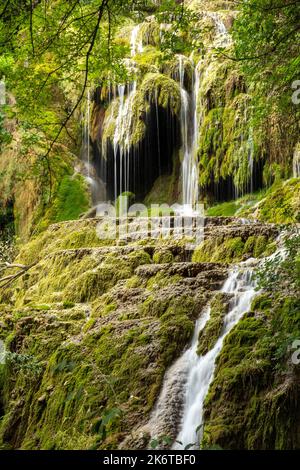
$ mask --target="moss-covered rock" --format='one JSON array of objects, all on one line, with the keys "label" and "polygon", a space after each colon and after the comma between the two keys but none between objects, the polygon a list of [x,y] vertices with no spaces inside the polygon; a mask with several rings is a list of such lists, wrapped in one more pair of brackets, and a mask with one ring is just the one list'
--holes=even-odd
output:
[{"label": "moss-covered rock", "polygon": [[34,259],[39,262],[10,289],[3,294],[7,305],[1,305],[0,337],[5,341],[9,359],[1,368],[0,395],[3,413],[0,429],[1,445],[6,448],[37,449],[116,449],[129,434],[147,419],[158,395],[166,369],[179,356],[191,337],[195,321],[213,291],[224,279],[227,271],[220,266],[217,272],[214,265],[200,265],[179,262],[183,248],[172,240],[155,240],[155,246],[132,244],[118,246],[112,239],[113,246],[106,246],[95,236],[98,220],[89,219],[53,225],[23,247],[17,259],[24,263]]},{"label": "moss-covered rock", "polygon": [[[246,226],[241,226],[238,230],[234,229],[230,231],[226,230],[220,230],[220,233],[216,232],[213,237],[207,237],[194,251],[192,259],[195,262],[209,262],[232,263],[237,263],[251,257],[259,258],[264,256],[268,256],[273,253],[276,248],[276,245],[273,238],[276,233],[276,231],[272,234],[272,228],[270,225],[270,232],[266,226],[261,232],[259,227],[254,227],[254,232]],[[250,232],[255,233],[253,236]]]},{"label": "moss-covered rock", "polygon": [[229,300],[226,294],[219,293],[215,295],[210,305],[210,317],[205,326],[200,332],[198,340],[198,347],[197,351],[198,355],[204,355],[213,348],[221,333],[224,325],[224,318],[228,310],[228,302]]},{"label": "moss-covered rock", "polygon": [[203,441],[204,446],[218,445],[225,449],[299,449],[299,406],[297,398],[299,391],[299,369],[291,360],[293,340],[299,335],[300,322],[299,311],[299,299],[294,297],[284,298],[277,294],[272,299],[267,293],[255,299],[252,305],[253,312],[246,315],[226,338],[223,349],[217,361],[215,377],[205,402],[205,429]]}]

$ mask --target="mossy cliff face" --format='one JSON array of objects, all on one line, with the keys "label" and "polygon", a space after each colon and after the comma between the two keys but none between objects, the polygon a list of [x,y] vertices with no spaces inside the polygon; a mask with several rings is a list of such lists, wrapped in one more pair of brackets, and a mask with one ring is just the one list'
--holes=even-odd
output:
[{"label": "mossy cliff face", "polygon": [[[187,34],[185,46],[171,57],[165,53],[163,38],[165,25],[158,24],[154,16],[148,17],[139,26],[136,38],[136,48],[132,47],[131,34],[135,25],[127,23],[118,33],[120,41],[131,49],[131,56],[126,59],[128,71],[125,99],[132,101],[126,124],[127,130],[119,140],[121,146],[129,153],[130,161],[137,160],[141,164],[159,151],[154,142],[159,139],[154,133],[166,133],[162,115],[157,120],[157,114],[167,112],[174,128],[180,117],[179,61],[183,63],[185,88],[190,94],[198,83],[198,120],[196,157],[198,168],[201,199],[209,202],[226,201],[271,185],[279,178],[289,178],[292,174],[293,153],[297,142],[297,125],[281,115],[278,109],[270,109],[268,116],[258,118],[253,111],[256,105],[256,90],[247,83],[238,64],[226,57],[234,54],[232,41],[230,37],[236,14],[225,2],[191,1],[187,6],[199,16],[195,26],[201,37],[201,44]],[[116,131],[120,99],[117,92],[113,93],[107,86],[103,86],[101,96],[97,96],[93,120],[94,130],[101,128],[100,132],[92,131],[92,137],[98,158],[105,160],[102,177],[110,181],[109,168],[113,163],[112,155],[108,159],[106,155],[116,151]],[[168,185],[172,169],[173,158],[178,164],[180,140],[175,141],[169,134],[171,149],[166,158],[170,163],[151,178],[152,186],[157,178],[153,192],[162,178]],[[164,202],[173,202],[171,195],[180,193],[179,177],[177,181],[172,180],[171,190],[163,193]],[[221,20],[227,30],[227,35],[218,31],[218,24]],[[129,83],[136,82],[136,91],[132,96]],[[217,48],[225,46],[226,54],[217,54]],[[147,145],[154,146],[152,155],[147,155]],[[195,67],[200,79],[195,81]],[[150,192],[148,186],[141,197]],[[163,146],[160,153],[167,154]],[[149,141],[148,134],[153,135]],[[157,165],[156,159],[152,165]]]},{"label": "mossy cliff face", "polygon": [[[27,449],[72,449],[143,448],[149,443],[147,424],[160,390],[166,370],[182,352],[190,340],[196,320],[209,301],[212,315],[199,337],[198,352],[203,355],[213,347],[222,330],[230,296],[218,293],[227,275],[228,264],[215,262],[209,247],[211,239],[219,240],[215,250],[223,250],[223,243],[243,245],[237,256],[227,258],[228,263],[262,254],[278,234],[274,225],[244,224],[242,220],[227,218],[206,218],[207,253],[200,246],[202,261],[190,262],[184,241],[148,239],[125,244],[118,240],[99,240],[96,230],[99,219],[89,219],[55,224],[30,241],[20,252],[17,261],[26,264],[37,262],[14,286],[2,291],[0,335],[8,351],[5,364],[1,366],[1,400],[2,418],[0,432],[3,447]],[[284,365],[285,344],[298,330],[298,308],[294,299],[271,299],[262,297],[253,304],[253,312],[246,315],[228,337],[218,360],[216,375],[206,402],[205,445],[218,444],[226,448],[271,448],[275,441],[277,447],[287,448],[292,439],[289,426],[284,421],[285,412],[295,406],[295,384],[289,372],[282,372],[273,358],[280,357],[280,364]],[[261,431],[255,420],[258,413],[264,424]],[[275,410],[279,403],[283,403],[279,416]],[[274,426],[278,424],[278,434],[274,438]],[[298,427],[296,414],[292,425]]]},{"label": "mossy cliff face", "polygon": [[117,448],[133,429],[146,422],[160,390],[165,370],[181,352],[191,337],[196,319],[214,291],[220,287],[226,276],[226,268],[216,264],[187,262],[184,244],[170,240],[119,245],[114,241],[100,241],[96,233],[97,220],[91,219],[54,225],[31,241],[19,254],[18,263],[39,262],[12,287],[1,293],[1,336],[9,351],[5,365],[1,366],[1,399],[3,414],[1,425],[2,444],[5,448],[40,449],[84,449]]}]

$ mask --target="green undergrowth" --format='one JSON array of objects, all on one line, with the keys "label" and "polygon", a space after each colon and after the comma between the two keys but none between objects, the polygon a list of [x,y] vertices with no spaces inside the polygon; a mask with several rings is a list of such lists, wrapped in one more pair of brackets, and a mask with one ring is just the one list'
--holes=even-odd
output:
[{"label": "green undergrowth", "polygon": [[[265,189],[254,193],[250,193],[244,196],[232,201],[225,202],[208,207],[206,213],[207,216],[222,216],[226,217],[231,216],[241,216],[242,213],[256,204],[261,200],[262,200],[265,195],[267,190]],[[249,218],[251,215],[249,212]]]},{"label": "green undergrowth", "polygon": [[209,207],[206,212],[206,216],[234,216],[255,219],[265,222],[282,224],[289,223],[294,223],[299,221],[300,216],[299,212],[300,202],[300,183],[299,178],[295,178],[285,181],[279,180],[274,183],[270,188],[261,190],[255,193],[248,194],[236,200],[225,202]]}]

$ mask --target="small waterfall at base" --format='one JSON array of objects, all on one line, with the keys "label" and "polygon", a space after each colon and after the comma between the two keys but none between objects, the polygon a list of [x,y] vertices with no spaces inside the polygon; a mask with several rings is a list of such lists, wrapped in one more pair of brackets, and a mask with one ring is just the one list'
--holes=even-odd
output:
[{"label": "small waterfall at base", "polygon": [[224,320],[223,330],[214,347],[205,356],[198,356],[197,351],[199,332],[203,330],[210,317],[210,307],[205,307],[196,323],[191,344],[175,362],[166,373],[162,389],[147,426],[153,438],[166,435],[174,439],[173,449],[181,450],[192,443],[194,448],[199,448],[201,437],[201,427],[203,423],[203,412],[204,402],[214,375],[216,359],[222,348],[225,338],[246,312],[250,310],[252,300],[257,294],[253,277],[253,266],[255,260],[251,259],[233,268],[220,291],[231,296],[228,312]]},{"label": "small waterfall at base", "polygon": [[250,310],[252,300],[256,294],[255,288],[255,284],[252,278],[252,267],[245,263],[237,267],[230,273],[228,278],[223,287],[221,292],[233,295],[228,312],[224,320],[223,332],[212,349],[205,355],[200,358],[197,354],[198,335],[195,334],[192,344],[186,353],[188,362],[187,379],[185,387],[185,396],[182,419],[179,433],[173,448],[180,449],[192,444],[194,448],[199,448],[199,444],[201,439],[203,420],[203,412],[204,402],[214,375],[216,359],[222,348],[224,339],[245,313]]}]

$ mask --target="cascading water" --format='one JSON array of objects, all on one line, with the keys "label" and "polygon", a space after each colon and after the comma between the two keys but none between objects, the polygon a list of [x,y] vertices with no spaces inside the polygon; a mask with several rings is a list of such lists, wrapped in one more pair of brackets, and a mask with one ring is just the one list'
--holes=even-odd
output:
[{"label": "cascading water", "polygon": [[192,444],[197,448],[200,444],[203,421],[203,408],[205,399],[214,376],[216,359],[222,348],[224,339],[245,313],[250,310],[252,300],[257,293],[255,289],[255,283],[253,279],[253,259],[236,266],[230,273],[221,291],[231,297],[228,312],[224,320],[223,330],[214,347],[205,356],[198,356],[197,351],[199,333],[205,326],[210,317],[210,307],[204,309],[196,323],[193,338],[189,348],[182,354],[168,371],[165,377],[163,387],[148,424],[152,437],[168,435],[174,439],[173,449],[182,449]]},{"label": "cascading water", "polygon": [[134,27],[131,34],[131,42],[130,40],[131,48],[131,55],[133,58],[136,54],[137,53],[142,53],[143,51],[143,42],[142,38],[138,35],[140,34],[141,25],[138,25]]},{"label": "cascading water", "polygon": [[[126,85],[119,85],[118,88],[119,106],[118,113],[116,120],[113,143],[114,151],[114,187],[115,201],[118,195],[129,189],[129,172],[130,144],[130,132],[133,115],[132,114],[133,103],[137,88],[137,82],[134,81],[127,86],[128,93],[126,98],[125,94],[126,90]],[[141,25],[137,25],[132,30],[130,43],[131,45],[131,57],[135,56],[137,52],[139,53],[143,52],[143,41],[139,34],[140,32]]]},{"label": "cascading water", "polygon": [[295,178],[299,178],[300,176],[300,147],[297,147],[294,152],[293,161],[293,177]]},{"label": "cascading water", "polygon": [[194,68],[193,89],[191,97],[184,87],[185,75],[184,59],[183,56],[179,56],[179,79],[181,95],[181,124],[182,146],[182,151],[183,155],[182,166],[183,198],[183,202],[184,210],[190,210],[194,208],[198,198],[198,171],[196,161],[196,154],[198,146],[198,131],[199,127],[198,116],[198,100],[200,84],[200,75],[198,66]]},{"label": "cascading water", "polygon": [[232,43],[232,39],[222,19],[221,15],[217,12],[206,12],[206,16],[210,17],[214,22],[215,24],[217,36],[216,34],[215,45],[215,46],[222,47],[227,47],[231,45]]},{"label": "cascading water", "polygon": [[254,188],[254,142],[253,133],[253,129],[251,126],[249,134],[247,143],[248,151],[248,165],[250,177],[250,185],[249,189],[251,193],[253,192]]},{"label": "cascading water", "polygon": [[252,278],[252,268],[246,262],[232,271],[229,276],[222,289],[223,293],[231,294],[233,297],[230,303],[229,311],[224,320],[223,332],[212,349],[205,355],[201,357],[197,356],[197,350],[198,336],[195,335],[192,343],[189,349],[186,353],[188,360],[187,380],[185,387],[185,396],[182,420],[179,433],[173,448],[182,448],[192,444],[196,447],[199,447],[203,422],[203,412],[204,402],[214,375],[216,359],[222,348],[224,339],[245,313],[250,310],[252,300],[256,294],[255,288],[255,284]]}]

